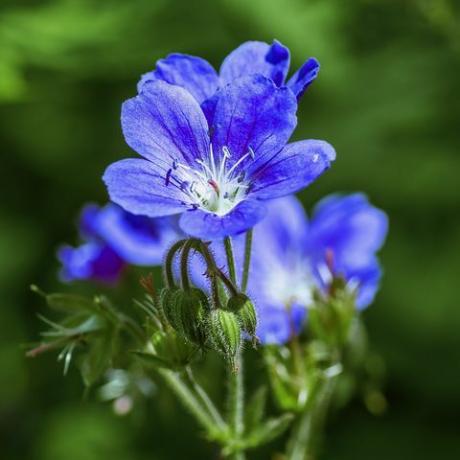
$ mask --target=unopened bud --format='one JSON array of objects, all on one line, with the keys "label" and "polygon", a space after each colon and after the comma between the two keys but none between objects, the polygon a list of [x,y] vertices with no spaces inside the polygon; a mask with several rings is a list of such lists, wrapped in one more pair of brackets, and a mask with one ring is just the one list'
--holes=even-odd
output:
[{"label": "unopened bud", "polygon": [[209,306],[207,297],[204,292],[196,288],[193,288],[187,291],[179,289],[163,293],[162,302],[166,317],[173,328],[180,334],[189,340],[201,346],[205,344],[207,338],[206,329],[206,321],[209,310]]},{"label": "unopened bud", "polygon": [[215,350],[221,353],[232,362],[241,345],[241,328],[236,314],[230,311],[219,309],[211,310],[210,317],[210,326],[212,342],[212,345]]},{"label": "unopened bud", "polygon": [[232,297],[228,301],[227,306],[227,310],[231,311],[236,313],[241,324],[242,329],[253,338],[255,344],[256,341],[257,314],[253,303],[250,298],[246,295],[242,293],[238,293],[238,294]]},{"label": "unopened bud", "polygon": [[151,343],[155,351],[156,356],[166,363],[169,363],[170,367],[179,369],[184,366],[190,363],[199,348],[183,338],[179,333],[174,330],[168,330],[167,332],[161,331],[154,333],[151,339]]},{"label": "unopened bud", "polygon": [[160,304],[166,318],[169,323],[173,328],[177,330],[180,326],[180,314],[177,308],[176,302],[174,301],[175,297],[180,290],[177,288],[163,288],[160,294]]}]

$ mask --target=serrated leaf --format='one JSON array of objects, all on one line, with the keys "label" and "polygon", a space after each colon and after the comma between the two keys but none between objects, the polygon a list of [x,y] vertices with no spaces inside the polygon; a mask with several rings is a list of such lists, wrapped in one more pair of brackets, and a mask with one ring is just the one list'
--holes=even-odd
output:
[{"label": "serrated leaf", "polygon": [[262,425],[257,428],[243,441],[246,448],[253,448],[267,443],[273,440],[282,434],[289,426],[294,418],[293,414],[288,413],[276,418],[269,419]]},{"label": "serrated leaf", "polygon": [[258,426],[262,419],[264,414],[266,405],[267,397],[267,386],[263,385],[256,390],[252,396],[247,406],[246,413],[245,427],[248,433],[252,432]]},{"label": "serrated leaf", "polygon": [[46,295],[46,300],[49,307],[55,310],[68,313],[78,313],[83,311],[88,312],[94,312],[98,311],[98,308],[92,300],[82,296],[71,294],[54,293],[52,294]]}]

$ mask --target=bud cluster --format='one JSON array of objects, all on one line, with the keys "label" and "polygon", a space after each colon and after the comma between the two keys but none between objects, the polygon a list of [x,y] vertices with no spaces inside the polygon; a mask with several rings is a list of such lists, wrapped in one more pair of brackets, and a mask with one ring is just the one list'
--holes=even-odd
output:
[{"label": "bud cluster", "polygon": [[[160,293],[158,302],[167,328],[184,341],[197,349],[204,351],[211,349],[221,354],[233,365],[235,357],[242,345],[243,336],[249,336],[256,344],[256,334],[257,318],[255,308],[249,297],[239,291],[236,287],[216,265],[214,258],[206,244],[197,239],[189,239],[176,244],[169,252],[166,259],[165,270],[167,285]],[[188,273],[188,269],[193,253],[198,253],[204,260],[206,264],[206,272],[209,278],[211,287],[211,294],[209,298],[204,291],[191,285]],[[180,287],[176,282],[173,270],[173,262],[178,255],[180,260]]]}]

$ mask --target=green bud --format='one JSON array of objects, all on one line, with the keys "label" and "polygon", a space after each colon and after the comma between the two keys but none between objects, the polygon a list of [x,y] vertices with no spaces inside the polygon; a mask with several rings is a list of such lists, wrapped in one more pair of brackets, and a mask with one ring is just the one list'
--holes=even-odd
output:
[{"label": "green bud", "polygon": [[180,327],[180,323],[179,319],[181,315],[176,307],[175,297],[181,289],[175,288],[163,288],[160,294],[160,304],[166,318],[170,325],[176,330]]},{"label": "green bud", "polygon": [[165,331],[158,331],[154,333],[151,339],[151,343],[155,352],[155,356],[159,358],[160,361],[167,363],[167,367],[178,369],[185,366],[191,362],[198,350],[197,346],[184,339],[179,333],[172,329]]},{"label": "green bud", "polygon": [[226,310],[216,309],[211,311],[209,321],[213,348],[224,355],[228,359],[233,362],[235,356],[241,345],[241,329],[239,321],[235,313]]},{"label": "green bud", "polygon": [[250,298],[246,295],[242,293],[238,293],[238,294],[232,297],[228,301],[227,306],[227,310],[231,311],[236,313],[241,324],[242,329],[248,334],[252,337],[254,346],[256,345],[257,341],[256,333],[257,323],[257,314],[253,303]]},{"label": "green bud", "polygon": [[172,327],[181,335],[192,342],[202,346],[206,343],[207,338],[206,329],[206,321],[209,310],[209,305],[207,297],[204,292],[197,288],[193,288],[189,290],[173,289],[163,290],[161,299],[166,318]]}]

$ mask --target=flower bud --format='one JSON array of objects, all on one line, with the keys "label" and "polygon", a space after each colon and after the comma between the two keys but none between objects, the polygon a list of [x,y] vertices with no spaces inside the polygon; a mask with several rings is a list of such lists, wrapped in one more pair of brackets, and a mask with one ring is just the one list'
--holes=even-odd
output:
[{"label": "flower bud", "polygon": [[184,337],[192,342],[202,346],[206,343],[207,338],[206,327],[206,320],[209,310],[209,305],[207,297],[204,292],[196,288],[188,290],[175,289],[163,293],[162,302],[166,317],[173,328]]},{"label": "flower bud", "polygon": [[238,294],[230,298],[227,303],[227,310],[231,311],[236,313],[241,324],[243,331],[250,335],[253,339],[255,345],[257,341],[256,335],[257,319],[257,314],[253,303],[250,298],[246,295],[242,293],[238,293]]},{"label": "flower bud", "polygon": [[190,363],[198,350],[197,346],[184,339],[179,333],[172,329],[165,331],[158,331],[154,333],[151,339],[151,343],[155,351],[155,355],[162,361],[166,362],[168,367],[175,369],[179,369]]},{"label": "flower bud", "polygon": [[160,294],[160,304],[166,318],[170,325],[177,331],[180,327],[180,323],[179,319],[180,317],[180,313],[178,310],[176,302],[174,301],[175,297],[180,290],[181,289],[175,288],[163,288]]},{"label": "flower bud", "polygon": [[209,321],[213,348],[224,355],[228,359],[232,362],[241,344],[241,328],[236,314],[230,311],[219,309],[211,310]]}]

